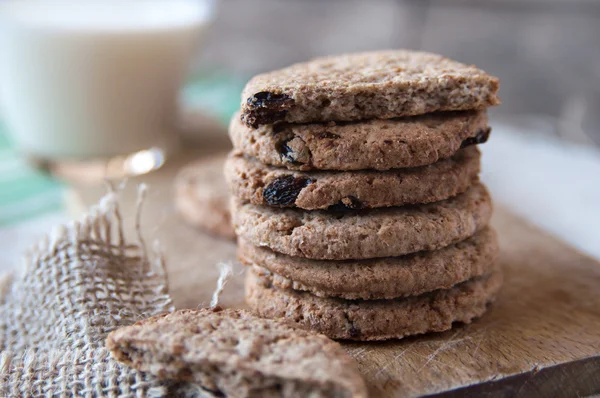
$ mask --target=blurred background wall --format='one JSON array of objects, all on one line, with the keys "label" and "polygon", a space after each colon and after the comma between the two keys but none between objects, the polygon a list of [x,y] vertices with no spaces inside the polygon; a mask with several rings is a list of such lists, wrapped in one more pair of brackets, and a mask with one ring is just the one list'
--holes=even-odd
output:
[{"label": "blurred background wall", "polygon": [[218,14],[195,66],[207,70],[227,70],[245,79],[254,74],[280,67],[315,56],[345,52],[402,47],[437,52],[466,63],[471,63],[501,78],[502,106],[492,110],[491,115],[498,120],[590,145],[600,146],[600,0],[412,0],[222,0],[218,3]]}]

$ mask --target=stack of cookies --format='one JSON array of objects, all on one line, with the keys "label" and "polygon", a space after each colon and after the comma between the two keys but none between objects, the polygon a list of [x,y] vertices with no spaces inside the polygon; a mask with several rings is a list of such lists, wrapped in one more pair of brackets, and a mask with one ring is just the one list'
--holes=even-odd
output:
[{"label": "stack of cookies", "polygon": [[498,80],[479,69],[434,54],[406,51],[388,51],[321,58],[255,77],[245,87],[241,112],[231,121],[230,134],[235,149],[226,161],[225,174],[233,194],[232,219],[238,239],[240,261],[249,266],[246,283],[246,299],[251,308],[262,317],[283,318],[337,339],[380,340],[449,329],[454,322],[468,322],[482,315],[500,288],[502,275],[496,264],[498,247],[494,231],[488,225],[493,208],[489,194],[479,181],[480,153],[476,145],[486,142],[490,132],[485,108],[498,104]]}]

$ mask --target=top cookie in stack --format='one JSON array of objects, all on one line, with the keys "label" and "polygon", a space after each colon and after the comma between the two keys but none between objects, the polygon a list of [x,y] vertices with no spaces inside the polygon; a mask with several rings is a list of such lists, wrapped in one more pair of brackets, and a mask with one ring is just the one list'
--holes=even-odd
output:
[{"label": "top cookie in stack", "polygon": [[444,111],[476,110],[500,104],[496,95],[499,85],[498,80],[473,66],[468,66],[436,54],[397,50],[326,57],[254,77],[247,85],[242,94],[242,119],[246,125],[252,127],[279,122],[300,123],[385,119]]},{"label": "top cookie in stack", "polygon": [[501,285],[502,278],[494,263],[498,250],[495,233],[487,226],[491,215],[491,200],[484,186],[478,182],[480,154],[475,144],[485,143],[490,133],[485,108],[498,104],[498,80],[473,66],[468,66],[434,54],[406,51],[387,51],[320,58],[252,78],[243,92],[241,111],[231,122],[230,135],[235,148],[224,167],[233,195],[232,218],[239,240],[239,259],[251,267],[247,281],[247,299],[253,310],[266,317],[284,317],[334,338],[376,340],[449,329],[454,321],[468,322],[483,313]]}]

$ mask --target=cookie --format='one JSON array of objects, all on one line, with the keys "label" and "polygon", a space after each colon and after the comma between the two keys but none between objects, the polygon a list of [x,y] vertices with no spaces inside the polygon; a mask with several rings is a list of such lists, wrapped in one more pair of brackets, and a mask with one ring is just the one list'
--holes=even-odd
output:
[{"label": "cookie", "polygon": [[212,396],[251,397],[298,397],[302,396],[362,398],[367,396],[366,387],[355,362],[340,345],[323,336],[312,333],[278,320],[261,319],[243,310],[202,309],[198,310],[182,310],[145,319],[131,326],[121,328],[109,334],[105,344],[116,359],[138,370],[151,373],[162,379],[173,379],[196,383]]},{"label": "cookie", "polygon": [[424,250],[435,250],[468,238],[487,225],[492,213],[492,205],[490,197],[484,186],[478,183],[469,188],[466,192],[448,200],[425,205],[419,205],[362,210],[328,211],[306,211],[295,209],[267,207],[233,201],[232,215],[234,227],[238,235],[254,246],[267,247],[277,252],[293,256],[328,260],[362,259],[399,256]]},{"label": "cookie", "polygon": [[491,228],[487,227],[472,237],[458,243],[435,251],[421,252],[405,256],[362,260],[330,261],[324,260],[313,260],[280,254],[267,249],[249,245],[242,240],[238,245],[238,257],[241,262],[252,267],[257,274],[269,277],[275,287],[306,291],[321,297],[340,297],[346,299],[390,299],[420,294],[439,289],[446,289],[477,276],[488,274],[495,268],[499,250],[495,233]]},{"label": "cookie", "polygon": [[502,272],[498,270],[486,276],[477,277],[448,289],[438,290],[418,296],[389,300],[345,300],[338,298],[323,298],[304,292],[273,287],[269,280],[257,275],[249,269],[246,281],[246,301],[257,314],[263,317],[287,320],[335,339],[364,340],[381,340],[392,339],[431,332],[441,332],[451,328],[453,322],[469,323],[483,314],[494,299],[502,284]]},{"label": "cookie", "polygon": [[283,207],[295,207],[308,210],[335,208],[349,208],[353,209],[387,207],[419,203],[431,203],[449,198],[465,191],[473,184],[477,182],[480,165],[480,153],[476,147],[470,147],[458,152],[454,157],[440,161],[431,165],[414,168],[383,171],[356,171],[334,172],[330,171],[314,172],[293,171],[264,165],[258,161],[238,153],[231,153],[225,165],[225,175],[234,195],[240,199],[254,204]]},{"label": "cookie", "polygon": [[254,127],[281,121],[296,123],[382,119],[423,114],[432,112],[480,109],[501,103],[496,95],[499,85],[498,79],[473,66],[469,66],[435,54],[404,50],[390,50],[323,57],[257,76],[249,81],[242,93],[242,119],[246,125]]},{"label": "cookie", "polygon": [[281,123],[276,125],[264,125],[256,129],[245,126],[236,114],[232,119],[229,129],[229,134],[235,148],[243,153],[256,158],[265,164],[296,170],[360,170],[364,169],[385,170],[428,165],[451,156],[463,147],[486,142],[491,131],[485,111],[438,113],[406,118],[345,123],[310,124],[298,125]]},{"label": "cookie", "polygon": [[235,234],[231,222],[231,213],[229,208],[230,198],[230,191],[223,175],[223,168],[227,154],[220,154],[193,162],[183,168],[176,176],[174,194],[175,207],[185,221],[193,226],[201,228],[215,235],[235,240]]}]

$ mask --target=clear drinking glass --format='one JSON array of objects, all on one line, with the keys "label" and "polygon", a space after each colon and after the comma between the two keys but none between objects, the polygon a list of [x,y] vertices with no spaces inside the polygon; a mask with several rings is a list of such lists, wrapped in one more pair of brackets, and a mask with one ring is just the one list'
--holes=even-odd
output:
[{"label": "clear drinking glass", "polygon": [[2,116],[13,141],[24,154],[51,169],[84,175],[119,176],[143,174],[161,166],[166,158],[177,150],[179,141],[177,129],[177,96],[198,40],[213,13],[214,2],[195,0],[21,0],[0,3],[0,101]]}]

